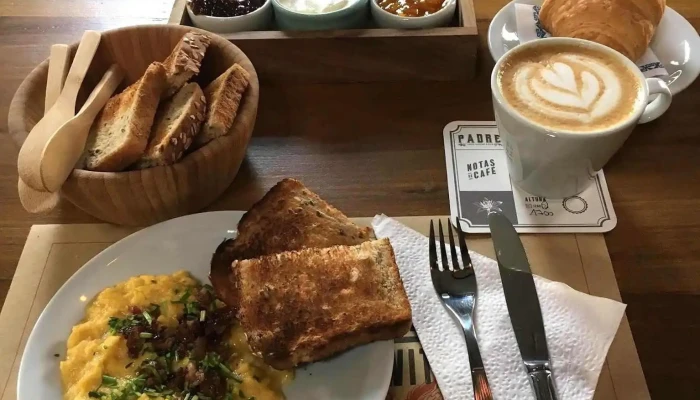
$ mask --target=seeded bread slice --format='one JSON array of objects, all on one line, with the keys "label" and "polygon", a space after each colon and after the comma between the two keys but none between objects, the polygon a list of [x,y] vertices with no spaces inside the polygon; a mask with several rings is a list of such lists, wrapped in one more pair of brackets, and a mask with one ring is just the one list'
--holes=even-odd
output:
[{"label": "seeded bread slice", "polygon": [[156,117],[149,144],[144,155],[134,166],[138,169],[147,168],[162,165],[170,165],[178,161],[191,144],[194,136],[198,133],[205,116],[206,101],[202,91],[197,83],[188,83],[176,93],[174,97],[160,105]]},{"label": "seeded bread slice", "polygon": [[188,32],[182,38],[165,61],[163,63],[167,72],[167,88],[164,93],[164,97],[169,97],[173,95],[188,82],[191,78],[199,73],[202,60],[210,43],[210,37],[203,34],[192,32]]},{"label": "seeded bread slice", "polygon": [[214,139],[228,134],[236,116],[243,95],[249,84],[250,74],[238,64],[235,64],[206,87],[204,91],[208,106],[206,120],[199,135],[195,137],[195,146],[200,147]]},{"label": "seeded bread slice", "polygon": [[143,155],[148,143],[152,126],[161,95],[166,86],[166,71],[161,63],[152,63],[148,68],[141,79],[127,88],[121,93],[111,98],[97,117],[91,128],[86,147],[85,166],[88,170],[108,172],[115,172],[122,171],[135,162]]}]

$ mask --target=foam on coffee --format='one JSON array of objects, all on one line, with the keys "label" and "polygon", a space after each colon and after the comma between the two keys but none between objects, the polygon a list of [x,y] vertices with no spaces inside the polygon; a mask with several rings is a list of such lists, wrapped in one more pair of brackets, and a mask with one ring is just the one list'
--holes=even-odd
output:
[{"label": "foam on coffee", "polygon": [[617,125],[627,119],[637,107],[642,95],[639,80],[631,70],[620,60],[604,52],[577,45],[552,45],[536,47],[515,53],[504,62],[498,72],[498,84],[505,101],[528,120],[547,128],[578,132],[593,132]]}]

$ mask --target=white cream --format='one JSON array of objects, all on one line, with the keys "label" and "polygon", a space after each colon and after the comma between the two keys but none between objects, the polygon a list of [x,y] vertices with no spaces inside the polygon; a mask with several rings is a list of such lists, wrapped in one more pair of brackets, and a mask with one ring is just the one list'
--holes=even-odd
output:
[{"label": "white cream", "polygon": [[[594,58],[583,55],[568,54],[562,56],[555,62],[546,66],[541,64],[534,63],[526,64],[514,75],[515,92],[522,104],[532,109],[561,120],[573,122],[593,122],[608,115],[618,107],[623,98],[622,87],[617,73],[607,65]],[[579,79],[582,85],[576,84]]]},{"label": "white cream", "polygon": [[350,0],[278,0],[281,5],[293,11],[310,14],[320,14],[327,13],[343,9],[350,3]]}]

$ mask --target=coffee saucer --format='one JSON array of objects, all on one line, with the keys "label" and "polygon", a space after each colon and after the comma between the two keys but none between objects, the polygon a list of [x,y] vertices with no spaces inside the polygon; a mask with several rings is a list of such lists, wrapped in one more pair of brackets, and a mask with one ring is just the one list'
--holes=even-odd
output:
[{"label": "coffee saucer", "polygon": [[[677,94],[689,86],[700,74],[700,37],[691,24],[682,16],[670,7],[666,7],[664,15],[650,44],[652,50],[664,65],[669,75],[660,77],[666,81],[673,94]],[[509,50],[520,44],[516,24],[515,3],[542,5],[542,0],[515,0],[503,7],[496,15],[489,26],[488,37],[488,46],[493,59],[497,60]]]}]

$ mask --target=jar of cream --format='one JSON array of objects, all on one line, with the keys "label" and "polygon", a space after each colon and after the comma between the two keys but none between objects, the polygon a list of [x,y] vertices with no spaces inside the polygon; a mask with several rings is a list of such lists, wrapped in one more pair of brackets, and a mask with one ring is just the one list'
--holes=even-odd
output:
[{"label": "jar of cream", "polygon": [[340,10],[348,6],[351,0],[279,0],[279,3],[290,10],[308,14],[321,14]]},{"label": "jar of cream", "polygon": [[291,30],[335,30],[361,28],[368,24],[369,16],[368,0],[271,0],[275,11],[275,19],[278,26],[282,31]]}]

